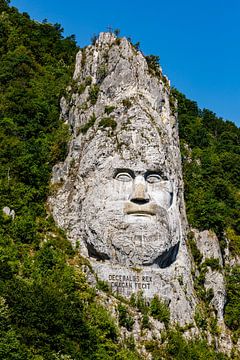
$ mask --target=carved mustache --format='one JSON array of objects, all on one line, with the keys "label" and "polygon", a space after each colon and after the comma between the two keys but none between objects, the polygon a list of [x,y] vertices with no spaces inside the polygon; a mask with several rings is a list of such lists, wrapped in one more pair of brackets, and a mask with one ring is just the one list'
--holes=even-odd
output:
[{"label": "carved mustache", "polygon": [[159,208],[156,203],[151,203],[143,204],[139,205],[131,202],[126,202],[123,209],[124,213],[130,215],[130,214],[149,215],[155,215],[159,212]]}]

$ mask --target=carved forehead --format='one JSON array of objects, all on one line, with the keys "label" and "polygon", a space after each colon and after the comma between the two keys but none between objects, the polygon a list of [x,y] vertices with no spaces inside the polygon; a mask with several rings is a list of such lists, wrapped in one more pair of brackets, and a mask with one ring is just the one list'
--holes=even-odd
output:
[{"label": "carved forehead", "polygon": [[167,176],[173,178],[176,171],[176,156],[173,145],[165,141],[162,141],[161,137],[157,130],[152,127],[144,132],[134,128],[120,131],[117,133],[110,133],[106,131],[100,131],[89,141],[85,145],[82,150],[79,170],[82,175],[95,170],[111,173],[113,169],[120,168],[127,168],[136,171],[155,170],[163,172]]}]

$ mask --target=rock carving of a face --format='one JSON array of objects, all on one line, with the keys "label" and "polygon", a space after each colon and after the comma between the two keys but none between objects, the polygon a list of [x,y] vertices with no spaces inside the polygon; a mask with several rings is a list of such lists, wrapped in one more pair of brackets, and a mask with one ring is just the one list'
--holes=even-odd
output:
[{"label": "rock carving of a face", "polygon": [[[112,147],[110,142],[101,141],[100,146],[97,139],[85,149],[80,164],[78,177],[81,182],[81,188],[85,190],[81,202],[81,218],[82,237],[87,247],[89,256],[101,260],[106,260],[128,266],[149,266],[165,268],[175,260],[178,250],[180,238],[180,227],[178,203],[176,193],[176,176],[169,166],[173,154],[167,155],[168,150],[161,145],[157,134],[145,129],[144,137],[140,136],[136,142],[134,132],[128,132],[134,141],[121,154]],[[93,156],[90,148],[98,149],[97,157]]]}]

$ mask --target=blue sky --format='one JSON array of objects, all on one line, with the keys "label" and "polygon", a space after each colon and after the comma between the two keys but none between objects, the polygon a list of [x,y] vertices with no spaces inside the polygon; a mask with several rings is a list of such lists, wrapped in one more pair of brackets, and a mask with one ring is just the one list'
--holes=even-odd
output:
[{"label": "blue sky", "polygon": [[135,0],[110,1],[98,0],[85,1],[77,0],[12,0],[11,5],[16,7],[22,12],[28,12],[31,18],[40,21],[46,18],[51,23],[60,23],[65,30],[64,35],[75,34],[78,43],[81,47],[89,44],[92,36],[102,31],[106,31],[109,26],[114,29],[119,28],[122,36],[129,36],[134,43],[139,41],[141,50],[147,55],[152,54],[160,56],[160,63],[164,72],[171,81],[172,85],[182,92],[189,98],[196,101],[201,108],[208,108],[225,119],[233,121],[240,127],[240,0],[153,0],[149,1]]}]

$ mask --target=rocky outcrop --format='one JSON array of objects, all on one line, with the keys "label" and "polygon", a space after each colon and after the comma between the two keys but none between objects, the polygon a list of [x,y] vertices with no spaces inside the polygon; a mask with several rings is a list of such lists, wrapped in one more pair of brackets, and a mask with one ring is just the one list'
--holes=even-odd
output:
[{"label": "rocky outcrop", "polygon": [[217,316],[218,320],[223,321],[224,308],[226,301],[226,292],[224,279],[223,272],[223,260],[221,251],[218,239],[215,233],[207,230],[200,232],[196,229],[192,229],[196,243],[196,245],[202,256],[202,260],[201,264],[206,264],[207,272],[206,270],[205,277],[204,286],[207,292],[211,290],[213,294],[211,301],[211,304],[217,312]]},{"label": "rocky outcrop", "polygon": [[[60,227],[66,230],[70,241],[74,244],[78,244],[82,254],[90,260],[92,267],[100,279],[107,281],[114,292],[130,297],[132,293],[143,292],[144,297],[150,300],[156,293],[169,306],[172,322],[177,322],[182,325],[194,323],[195,308],[198,301],[194,290],[192,274],[192,261],[186,241],[187,225],[183,195],[183,185],[175,100],[171,97],[169,83],[156,63],[148,63],[142,53],[124,38],[119,39],[110,33],[101,33],[95,44],[78,52],[73,81],[61,103],[62,112],[61,117],[69,126],[72,136],[66,161],[54,167],[52,181],[55,191],[48,200],[49,206],[55,220]],[[219,274],[209,272],[206,279],[206,290],[210,285],[216,293],[213,303],[221,319],[224,300],[224,284]],[[220,250],[201,234],[201,241],[197,239],[197,246],[206,258],[218,257]],[[219,294],[219,282],[223,296]]]},{"label": "rocky outcrop", "polygon": [[13,208],[12,211],[9,207],[5,206],[2,210],[5,215],[11,217],[13,221],[15,218],[15,212]]}]

